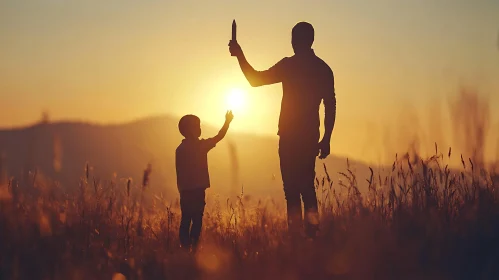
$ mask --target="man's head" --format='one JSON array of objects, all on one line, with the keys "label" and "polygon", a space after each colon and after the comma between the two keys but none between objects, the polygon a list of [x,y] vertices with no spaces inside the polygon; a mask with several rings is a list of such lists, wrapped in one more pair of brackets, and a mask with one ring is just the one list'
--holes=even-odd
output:
[{"label": "man's head", "polygon": [[178,125],[180,133],[187,139],[197,138],[200,137],[201,133],[200,121],[199,117],[198,117],[194,115],[184,115],[180,120]]},{"label": "man's head", "polygon": [[314,41],[314,30],[313,26],[309,23],[305,22],[298,22],[292,30],[292,46],[295,53],[298,53],[304,51],[310,50]]}]

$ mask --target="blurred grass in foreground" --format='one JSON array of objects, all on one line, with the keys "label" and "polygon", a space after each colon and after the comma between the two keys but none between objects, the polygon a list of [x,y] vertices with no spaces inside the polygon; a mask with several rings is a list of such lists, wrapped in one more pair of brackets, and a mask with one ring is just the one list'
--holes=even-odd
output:
[{"label": "blurred grass in foreground", "polygon": [[[428,159],[421,159],[417,155],[397,157],[388,176],[372,172],[370,178],[357,178],[347,162],[347,171],[338,174],[342,180],[333,182],[325,165],[325,176],[316,180],[317,196],[320,202],[321,232],[316,240],[290,240],[286,234],[284,201],[262,200],[247,197],[243,192],[234,200],[208,196],[200,251],[195,255],[183,253],[178,246],[179,204],[177,198],[167,198],[148,189],[150,166],[144,171],[144,178],[138,184],[130,179],[103,181],[93,178],[88,165],[77,188],[64,189],[33,171],[20,181],[14,178],[0,187],[0,279],[309,279],[499,279],[499,177],[493,167],[481,166],[461,157],[462,170],[451,170],[446,164],[452,156],[451,150],[442,155],[436,147],[436,155]],[[360,193],[358,180],[368,180],[368,192]]]}]

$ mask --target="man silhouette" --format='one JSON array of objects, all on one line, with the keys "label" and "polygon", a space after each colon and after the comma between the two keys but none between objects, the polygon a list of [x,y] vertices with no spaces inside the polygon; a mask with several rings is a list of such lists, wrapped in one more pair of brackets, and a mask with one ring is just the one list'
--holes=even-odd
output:
[{"label": "man silhouette", "polygon": [[[305,232],[310,237],[314,237],[318,229],[319,222],[317,201],[314,183],[315,177],[315,160],[318,154],[322,160],[330,154],[330,142],[336,116],[336,101],[333,71],[325,62],[315,55],[312,45],[314,40],[314,30],[312,24],[301,22],[294,26],[292,33],[292,45],[295,55],[283,59],[266,71],[257,71],[248,63],[242,50],[237,41],[230,41],[229,48],[231,55],[237,57],[240,67],[246,78],[253,87],[272,84],[282,82],[283,94],[278,128],[280,165],[287,207],[288,227],[291,233],[297,233],[303,225],[302,219],[301,198],[303,202],[305,211]],[[322,140],[319,141],[320,135],[319,108],[322,100],[326,111],[324,121],[325,131]]]}]

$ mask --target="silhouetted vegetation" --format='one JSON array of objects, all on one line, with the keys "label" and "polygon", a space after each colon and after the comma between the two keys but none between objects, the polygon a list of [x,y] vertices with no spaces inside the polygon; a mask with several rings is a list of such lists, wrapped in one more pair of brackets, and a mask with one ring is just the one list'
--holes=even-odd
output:
[{"label": "silhouetted vegetation", "polygon": [[[2,279],[113,279],[177,279],[439,279],[497,279],[499,271],[499,176],[493,171],[461,157],[462,170],[452,170],[446,164],[452,156],[451,150],[440,154],[436,146],[436,155],[428,159],[406,155],[395,160],[389,177],[374,173],[368,178],[359,178],[349,169],[339,174],[341,180],[333,181],[325,165],[325,176],[316,180],[321,217],[321,233],[316,240],[292,240],[286,235],[285,209],[280,201],[250,199],[242,191],[236,200],[225,200],[219,197],[209,197],[201,246],[197,254],[188,254],[179,249],[177,237],[180,213],[177,198],[167,198],[147,187],[149,176],[154,176],[149,166],[144,172],[144,178],[136,183],[132,180],[113,180],[105,182],[93,177],[91,170],[87,165],[77,188],[62,189],[49,180],[37,177],[36,172],[30,173],[27,180],[12,179],[1,187],[0,220],[0,258]],[[370,188],[362,194],[357,187],[361,180],[367,180]]]}]

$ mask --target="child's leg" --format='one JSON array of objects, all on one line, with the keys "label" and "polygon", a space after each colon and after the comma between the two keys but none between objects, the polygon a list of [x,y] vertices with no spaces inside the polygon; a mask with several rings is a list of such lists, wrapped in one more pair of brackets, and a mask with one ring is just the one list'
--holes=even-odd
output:
[{"label": "child's leg", "polygon": [[189,192],[181,192],[180,198],[181,214],[181,221],[179,229],[179,239],[181,246],[185,249],[189,249],[191,244],[190,239],[190,229],[191,225],[192,215],[190,207],[190,196],[191,196]]},{"label": "child's leg", "polygon": [[190,239],[191,237],[192,246],[193,250],[196,250],[199,238],[201,233],[202,227],[202,221],[204,213],[205,203],[205,189],[196,191],[195,198],[193,195],[193,208],[192,225]]}]

